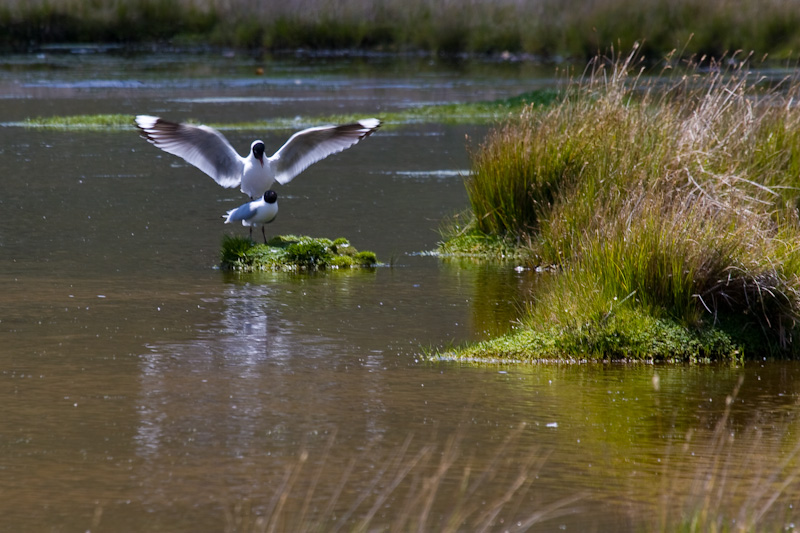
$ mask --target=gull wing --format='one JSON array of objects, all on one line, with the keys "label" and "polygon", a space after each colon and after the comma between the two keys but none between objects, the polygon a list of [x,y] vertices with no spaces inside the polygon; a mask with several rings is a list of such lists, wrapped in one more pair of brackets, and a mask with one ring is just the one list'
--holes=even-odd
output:
[{"label": "gull wing", "polygon": [[311,128],[295,133],[269,160],[275,169],[275,180],[282,184],[286,184],[309,166],[331,155],[342,151],[352,146],[365,137],[371,135],[381,124],[381,120],[370,118],[351,124],[335,126],[325,126]]},{"label": "gull wing", "polygon": [[235,209],[228,211],[225,223],[228,223],[245,220],[255,215],[258,206],[254,206],[252,201],[251,203],[244,204]]},{"label": "gull wing", "polygon": [[171,154],[178,156],[204,172],[224,187],[235,187],[240,184],[244,165],[243,160],[221,133],[210,127],[170,122],[157,117],[146,115],[135,116],[135,121],[146,139],[157,147]]}]

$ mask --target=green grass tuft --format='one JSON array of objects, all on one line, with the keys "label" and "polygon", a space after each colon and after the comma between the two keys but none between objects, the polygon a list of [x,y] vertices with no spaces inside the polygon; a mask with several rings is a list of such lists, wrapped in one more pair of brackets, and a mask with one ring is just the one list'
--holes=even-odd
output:
[{"label": "green grass tuft", "polygon": [[241,263],[246,260],[248,251],[253,247],[253,242],[248,238],[237,236],[224,235],[221,250],[221,261],[223,264],[234,265]]}]

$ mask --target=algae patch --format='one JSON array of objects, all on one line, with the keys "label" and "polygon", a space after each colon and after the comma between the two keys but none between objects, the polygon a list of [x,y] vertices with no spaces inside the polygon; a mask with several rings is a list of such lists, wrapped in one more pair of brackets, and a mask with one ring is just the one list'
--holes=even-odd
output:
[{"label": "algae patch", "polygon": [[75,130],[94,131],[116,131],[133,129],[132,116],[124,114],[98,114],[96,115],[83,115],[61,116],[28,118],[19,123],[5,123],[4,126],[19,126],[30,129],[41,129],[63,131]]},{"label": "algae patch", "polygon": [[358,251],[344,238],[331,239],[305,236],[286,235],[273,237],[265,244],[255,244],[250,239],[238,236],[225,236],[222,243],[221,258],[221,268],[245,272],[269,270],[276,271],[313,271],[331,269],[370,268],[379,265],[376,254],[370,251]]},{"label": "algae patch", "polygon": [[[492,124],[513,114],[517,114],[528,104],[547,106],[558,100],[559,92],[553,89],[539,89],[508,98],[486,101],[423,105],[400,110],[382,113],[380,117],[386,126],[409,124],[436,123],[459,124]],[[29,129],[42,129],[60,131],[121,131],[134,129],[133,116],[122,114],[99,114],[95,115],[75,115],[69,116],[33,117],[17,122],[6,122],[1,124],[6,127],[21,127]],[[233,123],[206,123],[217,130],[290,130],[321,125],[353,122],[363,117],[363,114],[339,114],[326,116],[310,117],[271,118],[267,120]]]}]

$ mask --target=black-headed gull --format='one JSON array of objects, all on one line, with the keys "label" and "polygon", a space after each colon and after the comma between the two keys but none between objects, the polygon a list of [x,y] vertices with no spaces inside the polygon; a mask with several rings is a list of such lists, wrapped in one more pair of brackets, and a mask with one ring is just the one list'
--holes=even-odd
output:
[{"label": "black-headed gull", "polygon": [[224,218],[226,223],[241,221],[243,226],[250,226],[250,237],[252,240],[252,230],[253,226],[261,226],[264,242],[267,242],[264,229],[264,225],[273,221],[276,217],[278,213],[277,193],[273,190],[269,190],[264,193],[263,198],[244,204],[233,210],[229,210]]},{"label": "black-headed gull", "polygon": [[240,156],[225,137],[219,131],[207,126],[171,122],[155,116],[140,115],[135,117],[136,125],[143,131],[143,137],[160,149],[182,158],[207,174],[224,187],[241,186],[241,190],[252,199],[260,198],[276,182],[286,184],[312,164],[352,146],[375,131],[381,124],[380,119],[368,118],[351,124],[314,127],[297,132],[271,157],[265,157],[265,143],[258,139],[251,144],[250,151],[246,157]]}]

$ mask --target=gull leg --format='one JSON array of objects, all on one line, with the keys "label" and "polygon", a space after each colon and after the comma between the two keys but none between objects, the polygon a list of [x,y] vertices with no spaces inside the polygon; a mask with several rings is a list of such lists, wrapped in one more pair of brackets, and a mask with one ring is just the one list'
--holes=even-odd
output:
[{"label": "gull leg", "polygon": [[267,244],[267,241],[265,233],[265,226],[262,225],[262,235],[264,239],[264,243]]},{"label": "gull leg", "polygon": [[249,237],[251,241],[253,240],[252,235],[252,226],[250,226],[249,229]]}]

